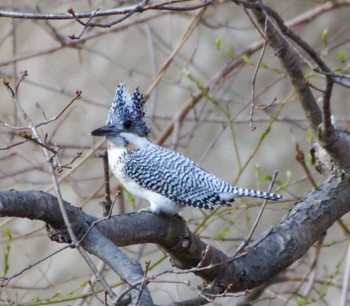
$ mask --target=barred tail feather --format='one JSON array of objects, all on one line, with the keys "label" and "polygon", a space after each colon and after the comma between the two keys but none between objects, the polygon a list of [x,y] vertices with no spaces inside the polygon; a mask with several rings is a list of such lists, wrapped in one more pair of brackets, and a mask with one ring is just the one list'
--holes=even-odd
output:
[{"label": "barred tail feather", "polygon": [[256,190],[240,188],[234,188],[234,192],[232,193],[224,193],[220,194],[220,198],[224,201],[228,201],[232,200],[237,197],[252,197],[265,199],[272,200],[278,200],[282,198],[283,198],[283,196],[278,194],[265,192]]},{"label": "barred tail feather", "polygon": [[282,195],[271,193],[264,192],[262,191],[247,189],[240,188],[236,188],[236,192],[238,196],[247,197],[253,197],[271,200],[277,200],[282,198]]}]

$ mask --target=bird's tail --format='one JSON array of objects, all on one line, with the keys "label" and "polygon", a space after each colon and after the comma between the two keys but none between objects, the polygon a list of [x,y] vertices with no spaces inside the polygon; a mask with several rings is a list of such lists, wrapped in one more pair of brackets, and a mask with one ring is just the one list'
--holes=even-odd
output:
[{"label": "bird's tail", "polygon": [[265,192],[256,190],[240,188],[235,188],[235,192],[238,197],[252,197],[265,199],[272,200],[278,200],[282,198],[283,198],[283,196],[279,194]]}]

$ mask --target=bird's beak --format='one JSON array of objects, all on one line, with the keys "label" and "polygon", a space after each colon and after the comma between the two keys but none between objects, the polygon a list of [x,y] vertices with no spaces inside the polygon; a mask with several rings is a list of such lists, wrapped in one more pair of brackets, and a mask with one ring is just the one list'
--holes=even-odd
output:
[{"label": "bird's beak", "polygon": [[120,132],[115,128],[107,125],[96,129],[91,132],[90,131],[90,135],[95,136],[107,136],[105,137],[112,136],[110,137],[116,136]]}]

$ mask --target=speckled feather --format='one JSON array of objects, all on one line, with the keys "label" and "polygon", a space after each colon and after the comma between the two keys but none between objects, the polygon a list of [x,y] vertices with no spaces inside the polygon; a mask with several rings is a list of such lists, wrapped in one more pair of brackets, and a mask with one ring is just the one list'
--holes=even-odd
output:
[{"label": "speckled feather", "polygon": [[100,136],[106,136],[109,142],[109,161],[112,171],[130,193],[149,201],[153,212],[177,213],[186,205],[207,209],[213,209],[217,206],[230,205],[236,197],[254,197],[275,200],[282,198],[280,195],[236,187],[229,184],[203,169],[187,157],[175,151],[155,145],[148,140],[150,130],[146,121],[143,108],[144,100],[138,89],[130,96],[126,90],[124,84],[120,84],[117,89],[105,126],[93,131],[91,135]]},{"label": "speckled feather", "polygon": [[217,206],[222,205],[229,205],[237,197],[248,196],[275,200],[281,197],[275,194],[246,189],[234,187],[205,170],[184,155],[172,150],[152,144],[143,149],[129,150],[125,153],[124,165],[125,179],[135,181],[143,188],[153,191],[166,197],[179,204],[208,209],[213,209]]},{"label": "speckled feather", "polygon": [[108,126],[113,126],[123,122],[127,120],[132,120],[134,124],[134,132],[141,136],[148,137],[150,131],[146,118],[145,120],[144,103],[144,99],[138,88],[134,92],[131,96],[125,88],[125,83],[120,83],[117,87],[113,101],[110,109],[108,113],[107,118],[105,125]]}]

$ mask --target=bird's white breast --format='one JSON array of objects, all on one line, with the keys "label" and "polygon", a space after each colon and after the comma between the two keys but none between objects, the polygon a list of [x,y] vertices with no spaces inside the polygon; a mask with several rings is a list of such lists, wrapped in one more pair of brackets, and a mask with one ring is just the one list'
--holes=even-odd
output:
[{"label": "bird's white breast", "polygon": [[124,176],[123,174],[124,164],[123,160],[127,150],[123,147],[118,147],[111,144],[109,144],[108,149],[108,155],[109,163],[111,170],[116,177],[122,182],[120,183],[124,183]]},{"label": "bird's white breast", "polygon": [[[147,139],[126,133],[121,133],[122,138],[117,138],[109,141],[108,147],[109,161],[110,168],[114,175],[118,178],[120,182],[132,195],[150,202],[150,210],[155,213],[163,212],[169,214],[174,214],[179,212],[183,207],[183,205],[178,204],[160,194],[144,188],[139,185],[136,181],[129,179],[125,176],[124,170],[128,149],[132,148],[134,149],[147,147],[148,145],[152,145]],[[128,143],[124,143],[126,139]]]},{"label": "bird's white breast", "polygon": [[141,199],[147,200],[150,204],[150,210],[154,213],[159,214],[157,213],[163,212],[167,214],[174,214],[179,212],[184,207],[178,204],[167,198],[155,192],[146,189],[141,187],[140,185],[133,181],[126,181],[122,183],[126,189],[133,195]]}]

